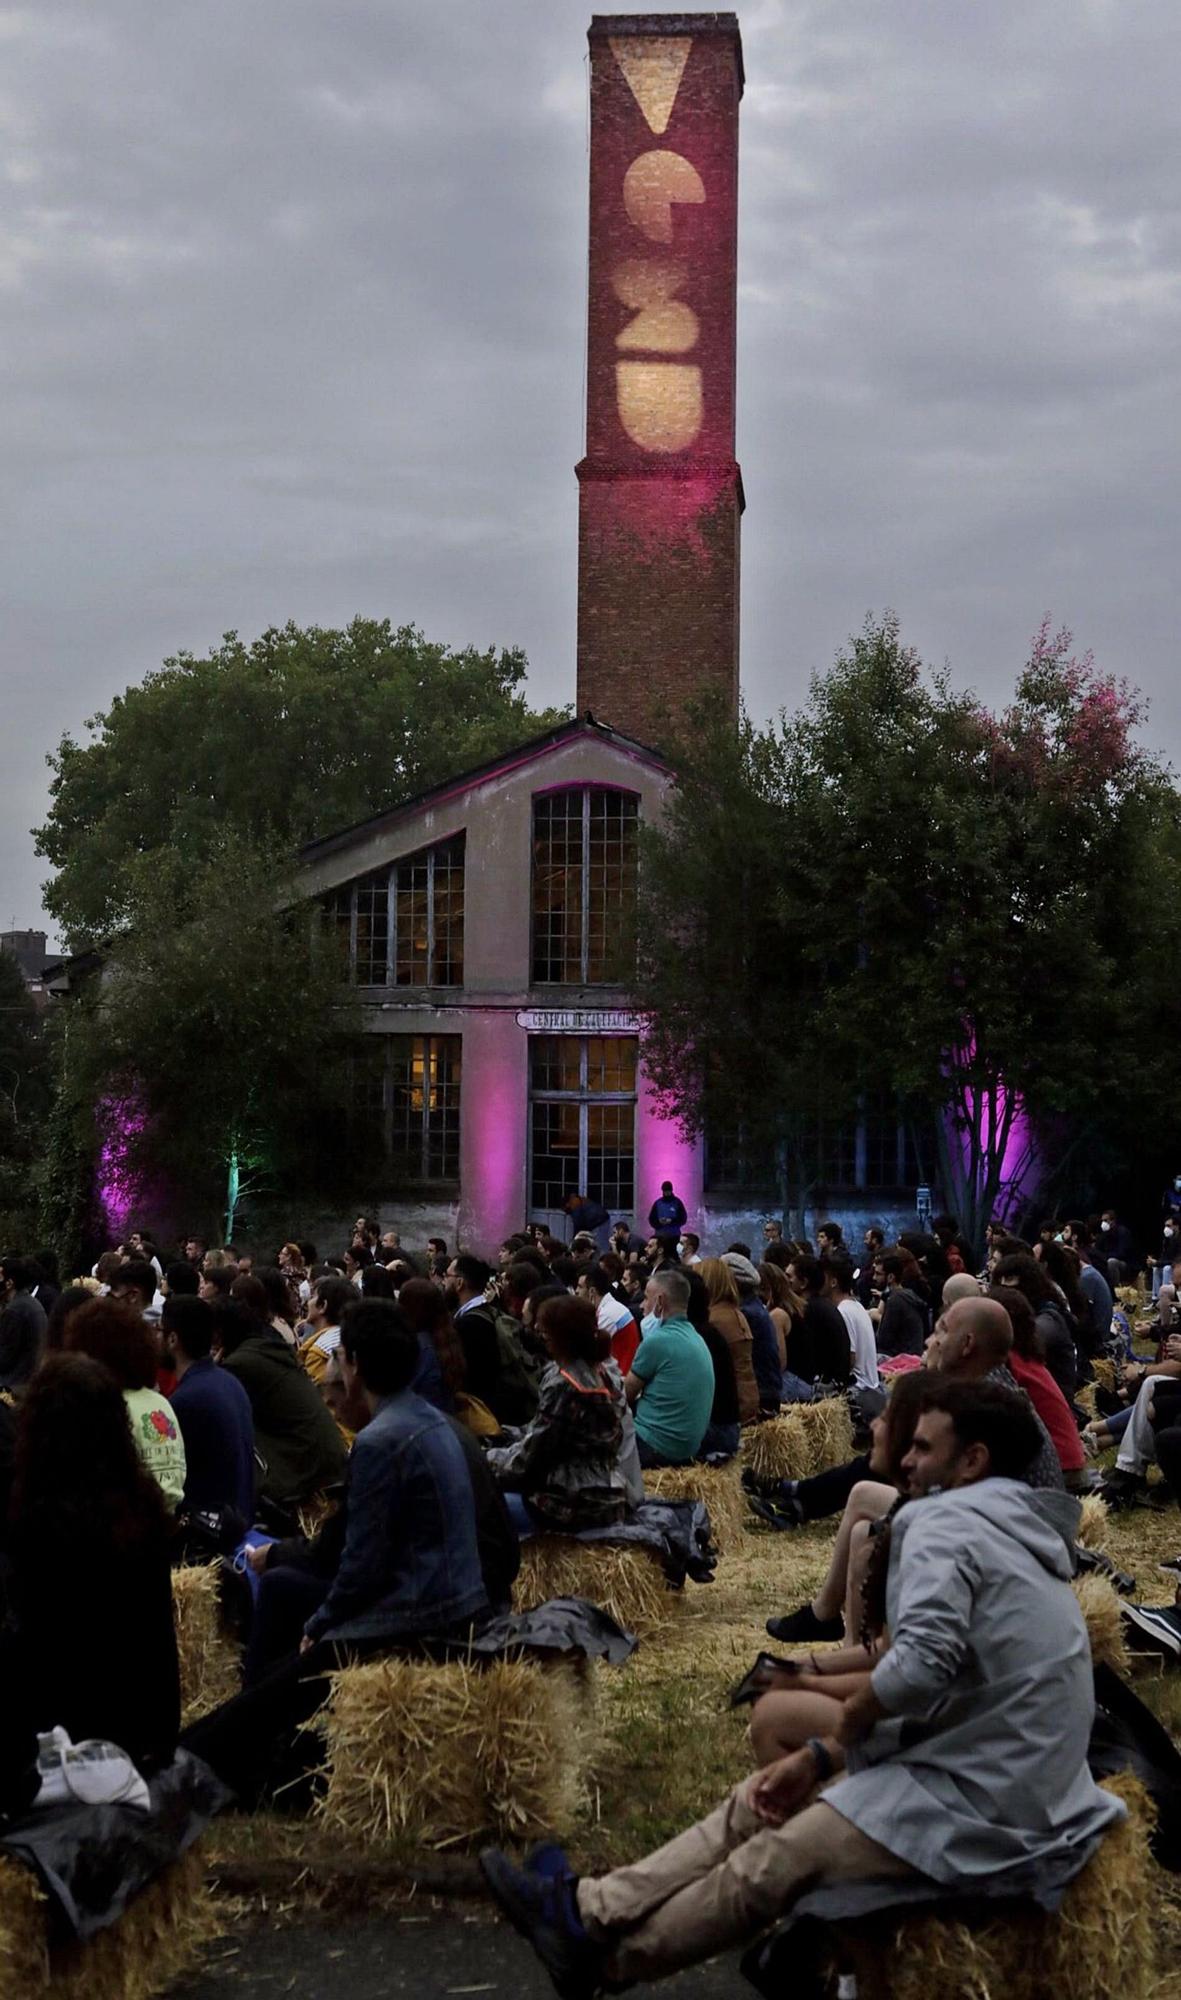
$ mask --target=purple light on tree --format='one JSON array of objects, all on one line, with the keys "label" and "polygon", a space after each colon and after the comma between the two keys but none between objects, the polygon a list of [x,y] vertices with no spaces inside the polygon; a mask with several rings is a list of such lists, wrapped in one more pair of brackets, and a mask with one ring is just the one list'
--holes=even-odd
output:
[{"label": "purple light on tree", "polygon": [[98,1203],[108,1231],[116,1240],[121,1239],[133,1215],[143,1208],[145,1195],[145,1177],[137,1155],[147,1124],[146,1114],[133,1099],[126,1097],[107,1097],[100,1102],[97,1117],[100,1139],[95,1185]]}]

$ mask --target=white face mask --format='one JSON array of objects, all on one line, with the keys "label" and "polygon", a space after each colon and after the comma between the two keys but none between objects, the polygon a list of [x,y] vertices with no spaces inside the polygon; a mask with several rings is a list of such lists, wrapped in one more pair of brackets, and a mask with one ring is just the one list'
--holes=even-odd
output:
[{"label": "white face mask", "polygon": [[1103,1220],[1101,1223],[1101,1229],[1105,1232],[1109,1231],[1111,1227],[1111,1223],[1107,1220]]},{"label": "white face mask", "polygon": [[663,1323],[655,1313],[646,1313],[643,1317],[641,1323],[641,1338],[646,1338]]},{"label": "white face mask", "polygon": [[1171,1238],[1175,1233],[1174,1227],[1171,1225],[1165,1225],[1163,1233],[1166,1238]]}]

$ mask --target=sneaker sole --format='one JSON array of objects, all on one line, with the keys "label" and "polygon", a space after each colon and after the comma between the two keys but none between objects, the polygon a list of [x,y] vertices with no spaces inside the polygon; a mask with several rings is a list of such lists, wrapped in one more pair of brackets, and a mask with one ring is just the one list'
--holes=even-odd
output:
[{"label": "sneaker sole", "polygon": [[1150,1618],[1145,1616],[1142,1607],[1121,1604],[1121,1614],[1136,1630],[1151,1641],[1154,1646],[1174,1659],[1181,1658],[1181,1636],[1166,1626],[1163,1630]]}]

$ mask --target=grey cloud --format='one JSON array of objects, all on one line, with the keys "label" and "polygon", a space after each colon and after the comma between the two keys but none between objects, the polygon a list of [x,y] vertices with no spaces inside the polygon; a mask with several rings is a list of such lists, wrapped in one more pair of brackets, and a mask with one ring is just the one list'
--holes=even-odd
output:
[{"label": "grey cloud", "polygon": [[[47,1],[0,15],[0,294],[5,352],[2,465],[5,730],[0,753],[0,911],[32,919],[40,870],[25,830],[44,813],[43,751],[166,653],[286,618],[334,622],[361,610],[415,621],[448,640],[525,644],[538,700],[573,695],[576,494],[571,467],[580,454],[586,203],[584,34],[589,5],[408,1],[216,0],[186,11],[113,0],[101,11]],[[1173,6],[995,0],[986,8],[759,0],[741,12],[748,78],[742,153],[739,449],[749,498],[744,537],[744,691],[755,715],[796,700],[868,607],[897,606],[913,643],[1000,700],[1045,608],[1153,697],[1151,739],[1167,749],[1176,733],[1177,410],[1181,371],[1181,223],[1175,166],[1178,47]]]}]

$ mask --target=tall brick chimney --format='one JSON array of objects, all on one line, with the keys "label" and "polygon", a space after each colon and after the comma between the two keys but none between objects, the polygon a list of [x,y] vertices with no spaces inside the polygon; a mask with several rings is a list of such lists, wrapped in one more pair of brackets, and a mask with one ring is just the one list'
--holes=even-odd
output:
[{"label": "tall brick chimney", "polygon": [[743,87],[742,48],[735,14],[594,15],[589,29],[591,112],[586,456],[580,464],[577,710],[658,746],[687,699],[712,691],[737,715],[741,477],[735,456],[736,245],[738,109]]}]

